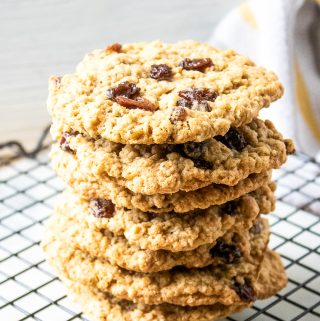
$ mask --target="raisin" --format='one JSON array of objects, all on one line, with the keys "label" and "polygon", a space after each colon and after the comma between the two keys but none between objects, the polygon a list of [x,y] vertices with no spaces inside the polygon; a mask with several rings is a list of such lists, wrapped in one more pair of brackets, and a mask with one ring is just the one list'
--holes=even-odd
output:
[{"label": "raisin", "polygon": [[196,168],[203,169],[211,170],[213,169],[213,165],[212,163],[207,161],[203,159],[193,159],[194,165]]},{"label": "raisin", "polygon": [[214,257],[222,258],[226,263],[233,263],[237,262],[240,258],[241,257],[241,253],[239,249],[234,245],[230,244],[226,244],[222,239],[218,239],[214,247],[210,249],[210,254]]},{"label": "raisin", "polygon": [[70,136],[74,136],[79,134],[79,132],[72,130],[68,131],[70,132],[64,132],[60,139],[60,148],[64,151],[73,154],[75,154],[76,151],[72,149],[71,148],[69,144],[68,140]]},{"label": "raisin", "polygon": [[213,101],[217,98],[217,93],[214,91],[206,88],[202,89],[199,89],[194,88],[187,90],[179,91],[179,95],[182,99],[178,100],[177,103],[178,106],[190,108],[190,109],[200,111],[206,112],[210,112],[211,110],[210,105],[209,107],[208,101]]},{"label": "raisin", "polygon": [[256,235],[256,234],[260,234],[262,232],[263,228],[263,224],[261,220],[259,218],[250,229],[249,232]]},{"label": "raisin", "polygon": [[187,70],[195,70],[199,71],[204,72],[207,67],[209,67],[213,66],[213,63],[211,59],[210,58],[194,59],[185,58],[179,65],[180,66],[184,69]]},{"label": "raisin", "polygon": [[247,145],[247,143],[242,133],[238,131],[238,130],[234,128],[230,128],[228,132],[223,136],[218,135],[214,137],[216,140],[222,143],[229,148],[232,149],[239,151],[243,150]]},{"label": "raisin", "polygon": [[138,97],[140,92],[140,88],[135,85],[135,84],[127,82],[122,82],[115,87],[107,90],[106,93],[107,98],[118,103],[119,104],[127,108],[132,109],[138,108],[150,111],[156,110],[157,108],[152,102],[142,97]]},{"label": "raisin", "polygon": [[230,201],[226,203],[221,207],[221,211],[226,214],[231,215],[235,213],[238,207],[238,201]]},{"label": "raisin", "polygon": [[107,46],[105,50],[108,51],[110,51],[120,53],[122,48],[122,45],[118,43],[114,43],[114,44]]},{"label": "raisin", "polygon": [[98,218],[111,218],[114,214],[115,207],[113,203],[109,200],[108,200],[101,198],[94,198],[90,199],[90,208],[93,215]]},{"label": "raisin", "polygon": [[150,101],[144,98],[140,97],[134,98],[136,99],[131,99],[124,96],[119,96],[117,97],[116,98],[116,102],[122,106],[123,106],[129,109],[137,109],[135,108],[143,109],[149,111],[153,111],[157,109],[156,105],[155,105]]},{"label": "raisin", "polygon": [[235,282],[233,287],[236,292],[242,301],[248,302],[257,300],[256,299],[256,297],[254,291],[250,282],[248,279],[245,279],[245,282],[242,284],[238,282]]},{"label": "raisin", "polygon": [[164,64],[161,64],[157,65],[152,65],[151,68],[150,73],[150,77],[157,80],[170,80],[172,77],[172,68]]},{"label": "raisin", "polygon": [[122,96],[128,98],[134,98],[138,96],[140,92],[140,88],[135,85],[136,84],[130,83],[125,81],[125,82],[120,83],[115,87],[107,90],[106,93],[107,98],[108,98],[113,101],[116,101],[116,98],[120,96]]},{"label": "raisin", "polygon": [[186,119],[187,115],[187,111],[183,107],[177,106],[172,108],[171,114],[169,119],[172,124],[176,122],[177,121],[184,121]]}]

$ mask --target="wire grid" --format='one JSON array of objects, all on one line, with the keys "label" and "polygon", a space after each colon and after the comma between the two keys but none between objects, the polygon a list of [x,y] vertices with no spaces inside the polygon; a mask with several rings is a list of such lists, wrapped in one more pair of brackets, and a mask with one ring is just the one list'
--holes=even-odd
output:
[{"label": "wire grid", "polygon": [[[0,320],[7,321],[26,320],[49,321],[88,320],[80,313],[80,309],[69,300],[62,285],[46,262],[39,246],[43,224],[49,216],[56,198],[64,186],[51,169],[46,151],[42,151],[33,158],[21,158],[6,166],[0,167]],[[264,301],[256,301],[255,306],[224,320],[260,320],[300,320],[309,321],[320,320],[320,280],[319,276],[320,254],[320,165],[304,155],[291,156],[283,169],[275,171],[274,177],[278,183],[277,195],[278,199],[276,212],[268,215],[272,232],[270,245],[281,254],[289,277],[288,286],[277,295]]]}]

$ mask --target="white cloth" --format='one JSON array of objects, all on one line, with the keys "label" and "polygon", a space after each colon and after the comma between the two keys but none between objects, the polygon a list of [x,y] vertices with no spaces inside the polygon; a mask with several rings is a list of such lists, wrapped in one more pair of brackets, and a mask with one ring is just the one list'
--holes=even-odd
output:
[{"label": "white cloth", "polygon": [[253,0],[245,2],[226,16],[214,31],[210,41],[214,46],[222,48],[232,48],[239,52],[248,56],[258,64],[275,71],[279,77],[285,88],[285,93],[283,98],[272,104],[270,108],[261,111],[261,117],[271,119],[280,131],[287,137],[292,137],[295,141],[298,150],[313,156],[320,153],[320,10],[319,1],[305,0]]}]

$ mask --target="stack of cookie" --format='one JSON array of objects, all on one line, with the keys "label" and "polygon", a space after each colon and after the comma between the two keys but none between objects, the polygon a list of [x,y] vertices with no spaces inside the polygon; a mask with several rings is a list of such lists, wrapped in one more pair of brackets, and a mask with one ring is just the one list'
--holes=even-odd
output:
[{"label": "stack of cookie", "polygon": [[114,44],[103,50],[97,50],[86,56],[74,74],[51,78],[48,105],[53,119],[52,133],[57,142],[52,149],[52,164],[57,173],[68,185],[47,225],[43,247],[50,262],[76,301],[80,302],[86,314],[94,320],[118,320],[209,321],[231,314],[251,305],[257,299],[263,299],[275,294],[286,285],[286,277],[279,256],[267,248],[269,234],[268,221],[260,216],[273,210],[275,203],[275,184],[271,182],[271,169],[280,167],[293,150],[292,141],[283,139],[270,121],[257,119],[259,110],[282,96],[283,89],[275,75],[232,51],[222,51],[205,44],[190,41],[168,44],[157,42],[125,45]]}]

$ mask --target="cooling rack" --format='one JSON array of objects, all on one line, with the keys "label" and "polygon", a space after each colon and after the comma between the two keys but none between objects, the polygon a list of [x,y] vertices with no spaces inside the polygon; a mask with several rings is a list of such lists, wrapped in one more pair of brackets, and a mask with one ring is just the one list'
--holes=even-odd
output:
[{"label": "cooling rack", "polygon": [[[47,149],[41,149],[39,143],[35,151],[28,153],[14,143],[10,145],[19,149],[22,157],[2,165],[0,169],[0,321],[32,320],[49,321],[88,320],[80,313],[80,309],[69,300],[62,285],[45,261],[39,246],[43,224],[51,213],[56,197],[65,187],[50,168]],[[296,320],[311,321],[320,320],[320,185],[320,164],[301,153],[291,157],[282,169],[275,171],[274,176],[278,184],[277,194],[278,198],[277,208],[274,213],[268,215],[272,233],[269,245],[281,254],[289,279],[288,286],[277,295],[267,300],[257,301],[253,307],[223,320],[239,321],[264,320],[292,321]]]}]

